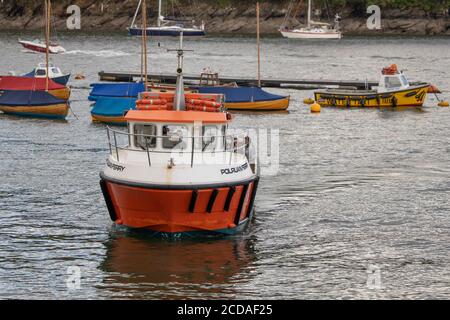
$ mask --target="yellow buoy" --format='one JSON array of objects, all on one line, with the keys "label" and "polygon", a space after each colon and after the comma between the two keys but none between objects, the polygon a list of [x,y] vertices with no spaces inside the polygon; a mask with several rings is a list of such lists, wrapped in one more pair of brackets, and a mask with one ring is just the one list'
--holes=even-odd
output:
[{"label": "yellow buoy", "polygon": [[310,98],[305,98],[303,102],[308,105],[310,105],[314,103],[315,102],[314,99]]},{"label": "yellow buoy", "polygon": [[438,106],[443,107],[449,107],[449,102],[447,101],[440,101],[438,104]]},{"label": "yellow buoy", "polygon": [[321,112],[321,108],[320,104],[319,104],[316,102],[312,104],[311,105],[310,107],[311,113],[319,113]]}]

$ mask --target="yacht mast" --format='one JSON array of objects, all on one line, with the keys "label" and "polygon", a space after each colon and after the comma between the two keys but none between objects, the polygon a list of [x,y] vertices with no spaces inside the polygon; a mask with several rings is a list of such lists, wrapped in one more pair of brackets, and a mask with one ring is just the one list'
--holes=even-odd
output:
[{"label": "yacht mast", "polygon": [[136,18],[137,18],[138,13],[141,6],[141,4],[142,0],[140,0],[134,15],[130,28],[134,27]]},{"label": "yacht mast", "polygon": [[261,87],[261,63],[260,44],[260,9],[259,2],[257,2],[256,5],[256,9],[257,29],[257,49],[258,59],[257,57],[258,62],[257,69],[257,73],[258,87]]},{"label": "yacht mast", "polygon": [[147,11],[146,0],[142,0],[142,29],[143,27],[142,34],[142,52],[143,72],[144,78],[145,90],[147,90],[148,82],[148,77],[147,56]]},{"label": "yacht mast", "polygon": [[311,5],[312,7],[311,2],[313,0],[308,0],[308,8],[307,23],[308,28],[312,27],[311,26]]},{"label": "yacht mast", "polygon": [[181,31],[179,35],[179,50],[168,50],[171,51],[176,51],[178,59],[177,76],[176,88],[174,105],[174,109],[178,111],[186,109],[185,94],[184,90],[183,67],[184,54],[183,43],[183,31]]},{"label": "yacht mast", "polygon": [[50,10],[51,5],[50,0],[45,0],[45,20],[46,18],[45,27],[45,33],[46,53],[46,83],[45,90],[48,91],[49,85],[49,59],[50,31],[50,20],[51,8]]},{"label": "yacht mast", "polygon": [[162,7],[161,9],[162,5],[162,1],[160,0],[158,2],[158,11],[157,26],[160,27],[161,27],[161,19]]}]

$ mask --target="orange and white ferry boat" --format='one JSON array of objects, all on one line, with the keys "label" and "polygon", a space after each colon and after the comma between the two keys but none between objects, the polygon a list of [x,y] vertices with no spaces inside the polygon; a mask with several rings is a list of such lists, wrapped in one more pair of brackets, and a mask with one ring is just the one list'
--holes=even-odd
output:
[{"label": "orange and white ferry boat", "polygon": [[229,127],[232,117],[225,109],[222,95],[184,93],[181,63],[183,50],[178,50],[179,61],[177,91],[170,93],[147,92],[141,93],[135,109],[126,113],[127,132],[118,131],[108,128],[110,152],[105,168],[101,173],[101,186],[111,219],[118,225],[134,228],[152,230],[155,234],[165,237],[177,237],[187,234],[233,234],[243,229],[251,219],[259,178],[257,163],[251,164],[249,160],[250,139],[245,135],[229,135]]}]

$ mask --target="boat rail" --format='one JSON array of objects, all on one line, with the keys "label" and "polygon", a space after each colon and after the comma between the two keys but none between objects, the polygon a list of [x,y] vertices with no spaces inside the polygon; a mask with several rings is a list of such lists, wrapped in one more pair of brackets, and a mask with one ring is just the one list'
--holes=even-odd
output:
[{"label": "boat rail", "polygon": [[[244,154],[249,161],[249,154],[250,140],[247,135],[242,134],[240,135],[226,135],[190,136],[181,136],[181,141],[187,141],[191,140],[191,148],[187,151],[191,154],[190,163],[192,168],[194,165],[194,155],[199,154],[219,154],[230,155],[228,160],[230,165],[234,156],[235,159],[237,154]],[[108,126],[107,129],[107,133],[110,155],[114,157],[117,162],[120,162],[119,150],[123,150],[137,152],[145,152],[147,155],[148,163],[150,167],[152,166],[151,155],[154,154],[171,154],[175,152],[182,153],[187,153],[185,148],[179,149],[175,148],[169,149],[163,149],[149,148],[149,143],[150,139],[170,139],[170,136],[137,134],[113,129]],[[144,137],[146,148],[131,147],[131,141],[136,137]],[[217,139],[223,139],[223,148],[216,151],[217,147],[212,150],[207,150],[206,148]],[[118,145],[118,137],[126,137],[128,140],[128,145],[122,146]],[[205,138],[212,140],[208,145],[199,147],[198,142],[203,142]]]}]

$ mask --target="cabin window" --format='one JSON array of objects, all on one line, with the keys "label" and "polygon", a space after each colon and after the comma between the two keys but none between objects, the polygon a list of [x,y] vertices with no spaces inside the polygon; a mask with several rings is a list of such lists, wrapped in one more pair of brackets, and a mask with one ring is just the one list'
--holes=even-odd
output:
[{"label": "cabin window", "polygon": [[36,69],[35,75],[40,76],[44,76],[46,75],[46,71],[42,69],[38,69],[37,71]]},{"label": "cabin window", "polygon": [[189,136],[189,131],[186,126],[176,125],[167,125],[163,127],[163,138],[162,140],[163,148],[168,149],[185,149],[187,146],[187,139]]},{"label": "cabin window", "polygon": [[402,85],[400,81],[397,77],[386,77],[385,80],[385,87],[388,88],[394,88],[401,87]]},{"label": "cabin window", "polygon": [[217,126],[203,126],[202,129],[202,150],[215,150],[216,148],[219,137],[218,136],[220,135]]},{"label": "cabin window", "polygon": [[404,75],[402,75],[401,78],[401,80],[404,86],[408,86],[409,82],[408,81]]},{"label": "cabin window", "polygon": [[154,125],[141,125],[135,124],[134,126],[135,142],[135,146],[139,148],[141,148],[145,150],[148,148],[156,148],[157,140],[157,127]]},{"label": "cabin window", "polygon": [[226,142],[227,125],[223,125],[222,127],[221,125],[222,140],[222,144],[225,149],[226,149],[227,140]]},{"label": "cabin window", "polygon": [[52,72],[56,74],[60,72],[59,71],[57,68],[52,68]]}]

